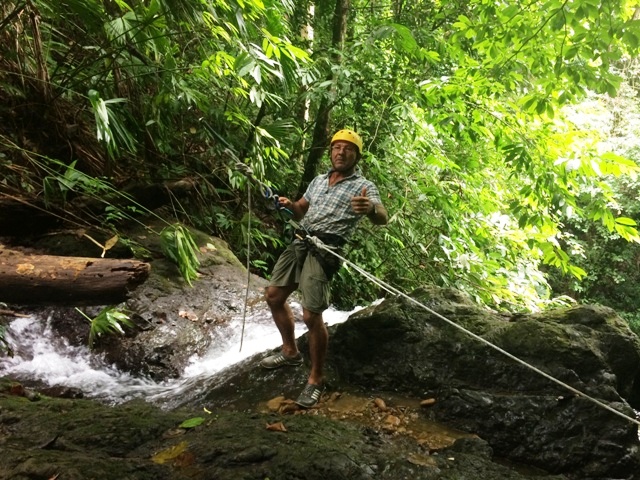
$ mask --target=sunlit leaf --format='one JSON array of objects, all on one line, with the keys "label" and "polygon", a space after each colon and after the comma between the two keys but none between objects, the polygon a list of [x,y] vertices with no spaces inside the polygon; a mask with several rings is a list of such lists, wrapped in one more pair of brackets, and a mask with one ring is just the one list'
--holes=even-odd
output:
[{"label": "sunlit leaf", "polygon": [[173,460],[177,458],[186,451],[188,447],[188,442],[184,441],[176,445],[168,448],[157,453],[151,457],[152,462],[159,464],[163,464]]},{"label": "sunlit leaf", "polygon": [[182,422],[179,426],[179,428],[182,428],[187,429],[196,427],[202,424],[205,420],[203,417],[194,417],[189,419]]},{"label": "sunlit leaf", "polygon": [[268,424],[266,425],[266,429],[272,431],[283,432],[287,432],[287,430],[285,426],[282,422],[274,422],[276,423]]}]

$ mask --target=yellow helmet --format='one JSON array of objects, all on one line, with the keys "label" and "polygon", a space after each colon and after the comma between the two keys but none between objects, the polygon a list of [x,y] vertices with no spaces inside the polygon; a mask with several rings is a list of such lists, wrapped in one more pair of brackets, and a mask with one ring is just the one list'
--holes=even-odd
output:
[{"label": "yellow helmet", "polygon": [[357,146],[360,154],[362,154],[363,143],[361,138],[358,133],[352,130],[346,129],[342,129],[335,133],[331,140],[332,145],[335,141],[342,140],[347,141]]}]

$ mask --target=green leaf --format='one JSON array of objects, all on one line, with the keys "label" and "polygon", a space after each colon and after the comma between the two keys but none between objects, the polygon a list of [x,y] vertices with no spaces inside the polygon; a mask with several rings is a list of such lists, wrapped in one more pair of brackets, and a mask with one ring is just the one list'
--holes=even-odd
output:
[{"label": "green leaf", "polygon": [[638,36],[632,32],[628,31],[624,31],[626,32],[623,35],[622,40],[633,49],[637,49],[639,45]]},{"label": "green leaf", "polygon": [[182,422],[179,426],[179,428],[182,428],[187,429],[196,427],[202,424],[205,420],[205,418],[201,417],[194,417],[189,419]]},{"label": "green leaf", "polygon": [[196,243],[188,229],[179,224],[174,224],[162,230],[160,237],[161,241],[161,247],[165,255],[177,265],[182,276],[187,283],[192,287],[192,281],[198,278],[198,271],[200,264],[197,256],[198,248]]},{"label": "green leaf", "polygon": [[616,224],[634,227],[637,225],[636,221],[630,218],[626,217],[617,217],[615,220]]},{"label": "green leaf", "polygon": [[401,44],[404,50],[408,53],[414,53],[418,49],[418,45],[410,29],[405,26],[400,24],[395,23],[390,25],[394,28],[401,38]]},{"label": "green leaf", "polygon": [[583,269],[577,266],[573,265],[569,265],[568,268],[568,272],[579,280],[582,280],[587,274],[587,272]]}]

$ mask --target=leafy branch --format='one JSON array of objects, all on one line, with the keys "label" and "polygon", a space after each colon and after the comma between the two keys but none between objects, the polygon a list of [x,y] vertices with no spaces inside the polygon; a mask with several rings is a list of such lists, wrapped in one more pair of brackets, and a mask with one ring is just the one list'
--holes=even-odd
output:
[{"label": "leafy branch", "polygon": [[100,311],[97,316],[92,319],[77,307],[76,309],[84,318],[88,320],[90,324],[89,345],[93,347],[98,337],[102,335],[116,334],[125,335],[123,326],[132,328],[134,325],[127,314],[119,310],[114,306],[109,306]]}]

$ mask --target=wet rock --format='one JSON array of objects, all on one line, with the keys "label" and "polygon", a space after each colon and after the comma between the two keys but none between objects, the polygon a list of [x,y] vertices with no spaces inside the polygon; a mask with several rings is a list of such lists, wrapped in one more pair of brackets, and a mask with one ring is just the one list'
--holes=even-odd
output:
[{"label": "wet rock", "polygon": [[[159,238],[146,229],[130,231],[130,237],[151,252],[151,272],[147,281],[131,293],[128,301],[119,307],[128,314],[136,326],[133,330],[127,328],[125,336],[104,335],[99,337],[94,346],[95,350],[104,354],[106,360],[124,371],[152,378],[157,381],[178,377],[187,365],[194,354],[202,354],[208,350],[217,337],[215,333],[220,325],[226,324],[232,317],[240,315],[245,311],[245,297],[247,301],[246,314],[250,315],[254,306],[263,303],[263,291],[267,283],[265,279],[252,275],[248,278],[246,270],[221,239],[193,230],[194,238],[199,248],[198,257],[200,261],[199,278],[191,287],[182,279],[176,266],[160,254]],[[61,339],[68,339],[75,345],[87,343],[89,328],[86,318],[73,308],[53,308],[39,311],[39,315],[52,317],[53,328],[60,333]],[[85,313],[92,318],[100,312],[101,307],[90,307],[85,309]],[[153,230],[160,231],[164,225],[158,224]],[[249,290],[247,296],[247,280],[249,280]]]},{"label": "wet rock", "polygon": [[[62,478],[209,479],[379,479],[383,480],[456,479],[634,480],[640,468],[638,426],[601,408],[457,328],[463,328],[605,404],[632,417],[640,404],[640,342],[613,310],[585,305],[537,315],[501,315],[478,307],[464,295],[451,289],[424,288],[411,295],[433,311],[427,311],[403,299],[391,299],[356,313],[346,323],[332,328],[327,361],[328,389],[317,408],[303,411],[293,403],[308,375],[308,345],[306,335],[298,341],[306,366],[266,372],[256,367],[259,355],[222,372],[199,379],[178,400],[174,411],[162,411],[141,402],[112,408],[81,399],[42,399],[36,403],[7,392],[0,396],[0,478]],[[189,288],[178,276],[175,266],[161,259],[153,260],[152,278],[134,293],[126,305],[138,327],[123,337],[100,337],[97,347],[120,368],[161,379],[180,375],[191,355],[203,353],[217,338],[218,328],[243,310],[247,273],[223,244],[208,236],[198,236],[203,265],[199,281]],[[87,322],[76,312],[69,311],[55,328],[69,338],[86,339]],[[249,307],[261,301],[264,280],[251,280]],[[201,415],[204,407],[211,413],[202,425],[188,429],[178,427],[186,419]],[[264,427],[281,423],[285,429]]]},{"label": "wet rock", "polygon": [[458,452],[476,455],[476,456],[483,457],[490,459],[493,457],[493,450],[487,441],[477,437],[465,437],[456,440],[454,444],[449,449],[448,447],[447,452]]},{"label": "wet rock", "polygon": [[430,418],[478,435],[486,441],[498,456],[559,473],[569,473],[580,478],[629,478],[640,469],[640,461],[637,425],[600,407],[472,337],[455,326],[464,328],[551,376],[633,418],[640,381],[640,340],[611,309],[593,306],[580,306],[538,315],[510,317],[493,313],[469,304],[462,298],[431,287],[415,293],[414,297],[431,306],[434,312],[447,317],[453,325],[405,300],[391,300],[356,313],[332,332],[329,361],[337,381],[370,390],[395,391],[420,398],[431,397],[438,400],[422,413]]},{"label": "wet rock", "polygon": [[[463,447],[437,455],[431,455],[404,437],[391,437],[352,423],[334,421],[320,415],[280,415],[256,413],[249,415],[238,412],[215,411],[202,423],[179,436],[165,436],[165,432],[173,430],[186,419],[201,414],[202,410],[182,409],[168,412],[141,402],[112,407],[85,400],[65,400],[45,398],[36,404],[22,398],[0,394],[0,404],[17,420],[8,427],[0,425],[2,436],[10,435],[10,442],[2,446],[1,478],[46,478],[119,480],[124,479],[174,480],[191,479],[196,480],[279,479],[322,480],[343,478],[357,480],[453,479],[470,478],[481,480],[565,480],[560,476],[524,476],[507,467],[493,463],[473,449],[468,452]],[[265,425],[277,421],[287,424],[286,432],[267,430]]]}]

